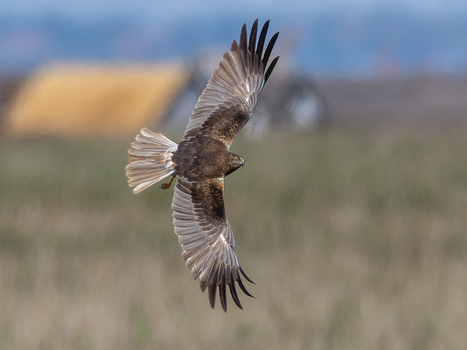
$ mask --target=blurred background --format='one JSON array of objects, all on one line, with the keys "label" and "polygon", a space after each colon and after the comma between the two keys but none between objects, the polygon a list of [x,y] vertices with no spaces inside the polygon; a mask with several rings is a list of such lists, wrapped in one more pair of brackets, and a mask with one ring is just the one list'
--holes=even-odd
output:
[{"label": "blurred background", "polygon": [[[271,1],[111,1],[1,0],[0,9],[0,349],[225,349],[250,348],[287,349],[463,349],[467,341],[467,187],[467,4],[460,0],[369,1],[365,0]],[[222,55],[238,37],[244,22],[249,28],[257,17],[261,25],[270,18],[269,35],[281,31],[274,53],[282,57],[262,94],[255,116],[231,147],[246,159],[246,167],[226,180],[227,214],[236,236],[241,267],[257,284],[248,286],[255,299],[240,295],[244,310],[237,310],[230,299],[227,315],[218,307],[213,311],[186,269],[173,228],[170,205],[173,192],[152,188],[135,197],[127,186],[124,172],[129,145],[140,128],[147,126],[179,141],[198,97]]]}]

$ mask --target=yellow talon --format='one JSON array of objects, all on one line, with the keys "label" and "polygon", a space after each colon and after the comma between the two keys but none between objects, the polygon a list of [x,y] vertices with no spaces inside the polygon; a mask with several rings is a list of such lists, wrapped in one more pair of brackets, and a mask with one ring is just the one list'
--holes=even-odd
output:
[{"label": "yellow talon", "polygon": [[172,183],[176,176],[174,175],[172,175],[172,177],[170,181],[171,182],[166,183],[162,183],[160,186],[160,188],[165,190],[166,189],[170,188]]}]

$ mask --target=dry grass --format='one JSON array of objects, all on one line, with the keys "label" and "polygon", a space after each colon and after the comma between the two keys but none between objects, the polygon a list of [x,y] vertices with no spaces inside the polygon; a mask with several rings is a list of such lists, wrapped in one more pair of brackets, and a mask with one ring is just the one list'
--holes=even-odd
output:
[{"label": "dry grass", "polygon": [[249,288],[256,298],[241,297],[245,311],[237,310],[230,299],[227,315],[218,307],[213,311],[184,266],[179,245],[172,229],[170,205],[172,192],[154,188],[135,197],[127,186],[123,169],[130,140],[82,143],[52,139],[1,140],[0,175],[0,349],[314,349],[463,349],[467,343],[467,214],[467,174],[465,130],[434,131],[394,130],[378,131],[332,130],[310,135],[275,136],[256,142],[239,138],[232,149],[246,157],[246,167],[229,177],[226,185],[228,215],[237,239],[239,258],[245,270],[257,284]]}]

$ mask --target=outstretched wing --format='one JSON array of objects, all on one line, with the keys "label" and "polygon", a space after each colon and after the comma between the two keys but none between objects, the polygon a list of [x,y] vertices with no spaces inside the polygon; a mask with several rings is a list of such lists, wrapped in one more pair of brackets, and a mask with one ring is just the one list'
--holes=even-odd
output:
[{"label": "outstretched wing", "polygon": [[269,58],[279,33],[275,34],[270,40],[263,55],[263,49],[269,24],[268,20],[264,25],[259,36],[258,45],[256,46],[258,19],[253,24],[248,43],[247,39],[247,29],[246,24],[243,25],[240,36],[240,45],[234,39],[229,52],[224,53],[222,60],[214,71],[207,86],[200,97],[186,128],[184,138],[188,138],[195,135],[201,134],[221,140],[229,148],[236,135],[250,119],[254,112],[259,95],[280,57],[276,57],[266,69]]},{"label": "outstretched wing", "polygon": [[235,282],[237,282],[243,292],[249,296],[251,296],[242,283],[240,272],[249,282],[253,282],[245,274],[241,268],[234,251],[235,247],[235,242],[232,230],[226,218],[224,205],[223,186],[224,182],[223,178],[218,178],[195,182],[179,176],[175,189],[172,205],[175,230],[183,250],[183,257],[194,278],[199,279],[202,292],[208,289],[208,295],[211,307],[214,308],[217,288],[219,289],[219,296],[223,310],[227,312],[226,286],[228,286],[233,299],[238,307],[242,307],[236,291]]}]

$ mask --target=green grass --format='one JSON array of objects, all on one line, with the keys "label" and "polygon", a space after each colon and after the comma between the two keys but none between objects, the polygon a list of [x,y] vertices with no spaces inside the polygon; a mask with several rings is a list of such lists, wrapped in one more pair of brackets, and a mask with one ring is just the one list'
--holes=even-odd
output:
[{"label": "green grass", "polygon": [[163,191],[155,187],[135,196],[127,186],[124,172],[130,140],[77,142],[54,139],[0,139],[0,334],[0,349],[415,349],[463,349],[467,341],[467,195],[466,130],[404,130],[395,128],[380,130],[328,130],[314,134],[276,135],[255,142],[239,136],[231,149],[246,158],[246,166],[226,179],[227,212],[237,240],[239,258],[245,271],[257,284],[248,286],[256,299],[240,296],[245,310],[238,310],[230,299],[228,313],[224,314],[218,304],[214,312],[185,267],[173,228],[170,206],[173,190]]}]

